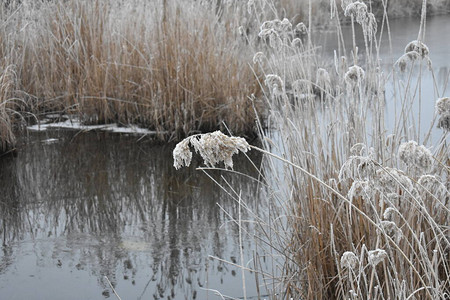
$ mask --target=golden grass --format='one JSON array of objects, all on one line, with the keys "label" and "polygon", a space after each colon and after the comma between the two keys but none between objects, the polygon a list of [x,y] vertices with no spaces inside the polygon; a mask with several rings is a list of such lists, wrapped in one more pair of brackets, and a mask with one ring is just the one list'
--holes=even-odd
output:
[{"label": "golden grass", "polygon": [[[261,230],[259,253],[254,258],[266,261],[271,257],[272,269],[268,273],[255,262],[255,271],[273,299],[446,299],[450,292],[450,213],[448,128],[442,128],[442,136],[431,139],[431,128],[436,125],[437,113],[433,117],[429,128],[415,121],[417,117],[411,105],[420,101],[421,76],[428,71],[434,79],[428,48],[423,44],[413,41],[416,53],[406,65],[400,68],[396,62],[385,74],[376,53],[380,45],[374,43],[379,37],[373,29],[375,19],[370,16],[370,6],[352,4],[347,14],[353,26],[364,26],[365,57],[361,58],[350,54],[328,65],[314,53],[314,46],[306,42],[293,43],[296,36],[294,26],[285,20],[278,19],[265,24],[260,36],[267,44],[255,58],[266,77],[261,82],[274,131],[266,132],[260,127],[264,150],[251,145],[251,149],[265,153],[268,167],[260,175],[264,185],[268,185],[271,208],[268,217],[257,220]],[[392,131],[385,126],[385,101],[394,101],[402,108],[395,117],[396,125]],[[385,82],[390,80],[395,89],[395,96],[392,100],[385,97]],[[408,82],[399,85],[400,72],[407,72]],[[423,29],[427,6],[423,5],[421,29]],[[336,30],[341,34],[339,21],[335,14]],[[436,83],[434,83],[438,97],[444,96]],[[245,209],[239,196],[236,204]],[[424,31],[420,30],[419,39],[424,39]],[[354,44],[349,47],[355,52],[356,48]],[[337,52],[345,54],[342,48]]]},{"label": "golden grass", "polygon": [[250,59],[238,34],[236,21],[231,14],[216,13],[213,4],[205,6],[195,2],[179,1],[170,1],[164,5],[137,0],[124,3],[99,0],[92,1],[73,0],[64,2],[55,2],[24,1],[1,11],[4,23],[0,32],[4,57],[2,66],[15,65],[17,69],[17,84],[15,88],[22,91],[29,110],[35,114],[52,111],[79,115],[85,123],[104,123],[139,124],[158,131],[163,138],[177,138],[196,132],[221,128],[224,123],[235,132],[251,132],[254,128],[254,104],[248,97],[259,92],[254,73],[248,66]]},{"label": "golden grass", "polygon": [[[294,36],[290,31],[277,30],[269,40],[281,37],[282,45],[275,43],[272,51],[264,50],[267,63],[264,70],[267,78],[280,77],[277,81],[267,80],[265,95],[276,132],[262,135],[267,141],[278,140],[277,147],[266,146],[280,153],[274,160],[282,160],[285,167],[281,168],[271,158],[267,166],[276,179],[267,182],[273,189],[273,202],[281,203],[280,214],[273,215],[271,221],[261,225],[265,232],[275,232],[266,255],[285,257],[270,294],[282,294],[284,299],[410,299],[443,299],[450,293],[449,234],[449,170],[448,131],[443,130],[442,135],[434,146],[432,154],[411,142],[407,148],[405,142],[419,138],[426,148],[432,147],[428,128],[420,128],[410,107],[420,97],[412,91],[421,85],[420,76],[397,90],[397,97],[388,101],[397,101],[405,109],[396,117],[397,127],[390,133],[384,124],[386,100],[383,81],[390,80],[396,82],[400,69],[394,64],[387,77],[378,71],[381,67],[375,54],[374,32],[365,30],[366,57],[362,60],[350,57],[340,58],[328,66],[314,54],[312,44],[293,49],[291,43]],[[421,72],[434,72],[427,67],[428,55],[418,58],[414,63],[421,66]],[[365,17],[369,11],[354,11],[356,27],[356,14],[360,12],[362,25],[370,29],[372,20]],[[350,268],[343,256],[344,252],[351,252],[357,259],[356,267]],[[364,72],[356,72],[354,65],[363,66]],[[417,68],[408,67],[410,79]],[[280,190],[278,182],[285,182]],[[324,73],[323,69],[327,70],[330,80]],[[279,222],[280,215],[285,217]],[[264,151],[270,157],[275,156]]]}]

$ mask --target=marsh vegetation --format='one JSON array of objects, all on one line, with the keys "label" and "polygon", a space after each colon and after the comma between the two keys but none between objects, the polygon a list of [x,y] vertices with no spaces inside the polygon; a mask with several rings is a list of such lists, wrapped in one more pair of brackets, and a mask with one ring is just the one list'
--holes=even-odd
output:
[{"label": "marsh vegetation", "polygon": [[[266,209],[261,213],[252,205],[251,193],[240,193],[238,182],[215,180],[229,195],[236,210],[234,215],[226,215],[236,228],[239,257],[229,262],[233,267],[241,266],[243,295],[246,299],[246,281],[256,279],[257,293],[276,299],[445,299],[450,293],[449,171],[450,165],[448,142],[450,125],[449,69],[437,70],[433,62],[433,49],[427,46],[427,16],[431,13],[447,13],[450,7],[449,1],[367,1],[275,1],[261,0],[239,1],[101,1],[11,1],[0,10],[3,24],[0,29],[1,136],[3,151],[15,146],[16,130],[50,112],[77,117],[86,124],[137,124],[156,131],[159,138],[181,140],[173,153],[174,165],[177,169],[201,155],[207,167],[201,169],[209,175],[219,165],[227,175],[233,174],[233,155],[239,152],[264,153],[263,165],[248,161],[250,173],[237,175],[257,178],[257,186],[264,188]],[[390,16],[414,15],[418,25],[416,35],[401,46],[403,52],[391,58],[381,57],[381,49],[391,48],[397,36],[392,36]],[[332,55],[325,56],[316,42],[317,28],[332,30],[337,42]],[[243,252],[242,244],[246,237],[254,238],[257,248],[250,259]],[[262,146],[249,145],[243,137],[258,134]],[[110,214],[115,215],[117,208],[113,206],[98,224],[109,224]],[[142,216],[142,204],[137,204],[135,212]],[[247,224],[255,225],[256,231],[248,231]],[[219,129],[227,133],[206,133]],[[269,261],[270,271],[263,267]]]}]

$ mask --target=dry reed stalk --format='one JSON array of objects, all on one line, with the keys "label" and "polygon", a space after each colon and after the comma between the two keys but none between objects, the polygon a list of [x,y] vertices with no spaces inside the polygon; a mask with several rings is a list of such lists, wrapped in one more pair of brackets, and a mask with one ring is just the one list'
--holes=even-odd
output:
[{"label": "dry reed stalk", "polygon": [[[326,81],[333,82],[333,90],[317,89],[320,80],[313,75],[320,76],[326,68],[314,54],[312,45],[307,43],[296,49],[291,48],[295,37],[289,26],[282,30],[284,20],[276,19],[262,24],[260,34],[268,46],[255,55],[254,61],[265,69],[265,97],[276,129],[274,133],[262,134],[263,139],[281,141],[274,150],[282,154],[275,155],[259,148],[264,153],[284,163],[285,169],[268,158],[267,168],[274,178],[265,183],[272,187],[273,197],[285,206],[287,222],[283,224],[274,219],[264,223],[265,233],[272,232],[268,253],[281,255],[286,259],[278,266],[282,270],[278,281],[271,276],[272,286],[268,285],[270,295],[277,293],[303,299],[444,299],[450,291],[450,266],[448,258],[450,246],[448,226],[450,221],[448,179],[449,178],[447,132],[444,126],[441,142],[430,151],[429,139],[418,141],[422,126],[414,123],[411,107],[413,102],[419,100],[409,96],[408,89],[421,83],[406,82],[405,91],[397,92],[395,101],[399,101],[402,109],[396,121],[397,125],[392,135],[388,136],[384,124],[384,84],[386,78],[379,71],[381,67],[377,55],[380,45],[375,42],[380,39],[374,30],[364,30],[367,56],[363,67],[350,67],[346,64],[351,58],[336,59],[334,77]],[[356,26],[366,26],[366,19],[375,22],[367,5],[365,10],[355,13]],[[341,267],[342,255],[352,251],[359,261],[353,268]],[[406,53],[413,51],[424,58],[429,55],[414,43],[413,47],[407,46]],[[445,100],[438,100],[438,113],[442,116]],[[276,188],[278,182],[284,182],[285,188]],[[383,22],[388,25],[385,6]],[[336,52],[345,53],[345,44]],[[416,62],[426,64],[427,58]],[[353,58],[356,62],[356,44]],[[291,238],[287,240],[283,237],[290,234]]]},{"label": "dry reed stalk", "polygon": [[[5,40],[3,49],[11,49],[5,56],[5,63],[17,65],[18,88],[23,91],[30,110],[36,113],[54,111],[79,114],[85,123],[136,123],[171,135],[165,137],[181,137],[193,132],[217,129],[225,123],[235,132],[251,132],[254,128],[254,104],[247,97],[260,91],[255,79],[254,73],[248,66],[249,56],[245,56],[242,40],[238,39],[237,22],[232,15],[233,8],[219,14],[210,6],[182,0],[167,2],[163,10],[158,4],[137,0],[127,2],[98,0],[94,1],[74,0],[62,3],[56,1],[42,2],[24,1],[16,6],[2,12],[6,21],[0,39]],[[203,18],[195,18],[199,13]]]}]

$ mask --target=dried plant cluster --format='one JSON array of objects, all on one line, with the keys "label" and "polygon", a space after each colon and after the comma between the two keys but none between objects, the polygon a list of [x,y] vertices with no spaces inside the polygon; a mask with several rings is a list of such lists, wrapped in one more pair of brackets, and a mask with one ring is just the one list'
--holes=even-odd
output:
[{"label": "dried plant cluster", "polygon": [[[218,1],[148,1],[142,0],[118,1],[95,0],[45,1],[23,0],[0,4],[1,25],[0,30],[0,70],[5,73],[3,77],[2,101],[7,102],[13,98],[21,100],[20,113],[29,112],[39,117],[40,113],[55,112],[66,114],[77,114],[85,123],[102,123],[115,122],[123,124],[133,123],[158,131],[162,138],[177,139],[194,132],[216,130],[226,123],[235,133],[253,132],[256,105],[248,97],[252,94],[258,94],[259,90],[254,72],[249,66],[248,48],[237,32],[240,4],[225,4],[219,9]],[[14,144],[11,126],[2,126],[2,144]],[[9,124],[15,114],[4,114],[3,124]],[[14,69],[14,81],[6,80],[11,73]]]},{"label": "dried plant cluster", "polygon": [[[315,53],[309,35],[309,28],[302,23],[292,23],[287,19],[278,18],[262,21],[258,33],[264,45],[254,50],[253,65],[263,70],[264,75],[260,81],[274,130],[268,133],[260,130],[265,149],[252,148],[267,154],[267,165],[264,174],[272,174],[261,179],[269,186],[274,216],[268,221],[261,221],[262,233],[269,242],[264,243],[268,249],[260,257],[271,258],[278,264],[270,274],[260,271],[270,295],[283,295],[282,299],[445,299],[450,293],[450,205],[448,127],[450,101],[443,91],[437,90],[436,110],[429,128],[421,129],[411,108],[414,103],[420,100],[415,91],[422,83],[417,72],[433,72],[432,52],[423,41],[423,22],[427,6],[424,1],[421,28],[417,39],[405,45],[405,54],[394,63],[389,74],[384,74],[377,55],[380,46],[376,41],[380,40],[376,30],[378,21],[386,24],[387,14],[377,21],[367,1],[339,1],[330,1],[332,16],[340,35],[340,22],[337,18],[338,12],[346,16],[353,27],[360,26],[364,34],[365,56],[361,59],[353,36],[353,45],[342,45],[336,52],[334,65],[327,65]],[[397,102],[403,108],[396,118],[396,127],[389,131],[384,123],[386,100]],[[385,99],[384,87],[387,80],[395,80],[400,72],[407,72],[410,82],[401,85],[394,82],[397,98]],[[440,128],[440,136],[430,137],[433,126]],[[425,68],[407,67],[414,64]],[[257,1],[250,2],[252,9]]]}]

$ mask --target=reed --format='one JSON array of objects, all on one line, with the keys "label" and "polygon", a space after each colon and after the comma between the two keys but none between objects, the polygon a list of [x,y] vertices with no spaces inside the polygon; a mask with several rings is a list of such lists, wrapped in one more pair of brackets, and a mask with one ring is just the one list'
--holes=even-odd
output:
[{"label": "reed", "polygon": [[[275,133],[263,134],[263,138],[282,141],[277,149],[287,162],[281,171],[271,163],[268,168],[287,185],[278,194],[291,210],[285,221],[288,225],[277,225],[277,231],[291,236],[281,248],[281,253],[286,259],[278,283],[284,298],[306,299],[444,299],[450,291],[449,238],[449,167],[446,122],[442,121],[442,134],[435,145],[431,144],[430,129],[419,123],[411,108],[414,102],[420,102],[420,76],[401,87],[397,82],[394,100],[403,108],[397,118],[396,126],[391,133],[384,125],[385,99],[384,82],[391,80],[395,83],[402,70],[410,75],[419,72],[433,72],[427,47],[420,40],[424,39],[423,30],[418,34],[419,40],[404,46],[406,55],[412,51],[417,53],[403,70],[395,64],[386,76],[382,73],[377,55],[379,47],[376,21],[371,12],[370,7],[361,2],[353,2],[342,8],[354,27],[361,26],[364,34],[365,59],[359,58],[356,44],[350,45],[350,56],[346,56],[344,48],[337,50],[343,57],[336,57],[334,65],[325,65],[314,54],[314,49],[310,43],[292,52],[293,32],[278,32],[282,42],[266,57],[271,57],[266,78],[278,77],[284,88],[276,90],[273,83],[267,85],[266,99],[271,109]],[[433,118],[447,115],[441,110],[447,98],[437,100],[437,112]],[[424,0],[421,20],[425,20],[427,4]],[[383,23],[388,18],[385,13]]]},{"label": "reed", "polygon": [[203,3],[183,1],[106,1],[99,0],[93,1],[73,0],[64,2],[54,1],[24,1],[10,2],[8,8],[1,9],[3,24],[1,31],[3,46],[6,52],[1,65],[16,65],[16,89],[23,92],[23,100],[27,102],[27,109],[37,115],[50,111],[79,115],[84,123],[102,123],[139,124],[158,131],[163,138],[177,138],[192,133],[220,128],[225,121],[235,132],[251,132],[254,126],[254,105],[247,96],[259,93],[253,70],[248,67],[248,56],[243,55],[247,50],[239,35],[233,6],[217,12],[217,3]]},{"label": "reed", "polygon": [[[273,261],[272,271],[268,274],[255,267],[274,299],[445,299],[450,292],[449,235],[449,200],[448,99],[436,85],[436,111],[429,126],[420,123],[412,108],[413,103],[421,103],[420,93],[421,77],[426,71],[435,74],[431,63],[431,51],[423,42],[427,2],[423,0],[421,28],[417,39],[405,46],[405,54],[384,74],[378,55],[380,45],[377,21],[370,7],[361,1],[351,2],[341,7],[331,0],[334,12],[344,14],[353,27],[362,27],[365,48],[363,57],[359,56],[354,35],[352,45],[340,45],[333,63],[328,64],[317,55],[306,30],[304,39],[297,38],[296,27],[287,20],[275,19],[262,23],[259,35],[268,45],[254,56],[254,62],[263,70],[265,79],[261,81],[272,130],[266,131],[260,127],[263,149],[251,146],[252,150],[260,151],[267,156],[266,167],[261,180],[269,187],[270,200],[274,208],[269,220],[259,219],[262,240],[259,256]],[[396,113],[394,130],[385,126],[385,101],[394,101],[400,109]],[[392,100],[385,97],[385,84],[392,81],[395,90]],[[442,129],[440,137],[431,137],[431,128],[437,125]],[[207,163],[215,151],[199,151]],[[334,20],[338,34],[342,34],[339,20],[335,13]],[[402,72],[406,73],[407,82],[400,84],[399,77]],[[388,15],[384,13],[381,22],[388,27]]]}]

